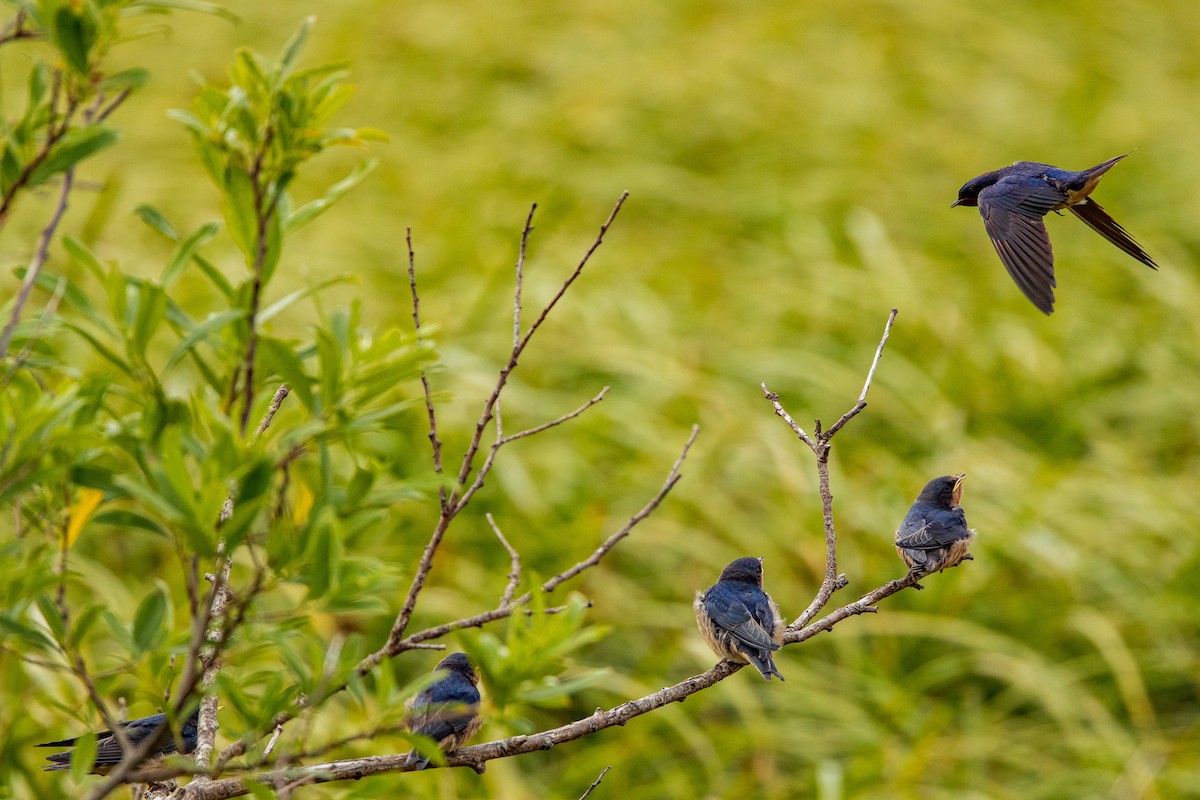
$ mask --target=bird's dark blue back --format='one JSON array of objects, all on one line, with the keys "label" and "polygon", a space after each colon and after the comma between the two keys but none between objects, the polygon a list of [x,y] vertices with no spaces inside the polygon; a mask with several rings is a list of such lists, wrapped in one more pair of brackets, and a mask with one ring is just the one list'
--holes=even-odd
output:
[{"label": "bird's dark blue back", "polygon": [[902,524],[898,537],[902,540],[920,532],[924,534],[919,541],[906,541],[905,546],[917,549],[934,549],[946,546],[958,539],[966,532],[965,512],[961,507],[943,508],[930,503],[918,502],[911,507]]}]

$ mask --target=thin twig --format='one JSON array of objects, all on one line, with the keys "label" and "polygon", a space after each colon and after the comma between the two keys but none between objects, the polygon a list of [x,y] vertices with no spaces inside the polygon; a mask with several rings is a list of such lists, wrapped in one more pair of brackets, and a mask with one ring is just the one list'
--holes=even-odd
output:
[{"label": "thin twig", "polygon": [[[438,435],[437,420],[430,385],[425,370],[421,369],[419,376],[422,385],[428,421],[429,431],[428,437],[431,445],[435,473],[440,476],[444,474],[441,449],[442,444]],[[413,310],[412,315],[415,334],[419,343],[421,332],[419,301],[415,265],[415,253],[412,240],[412,230],[410,226],[406,230],[406,240],[408,252],[408,271]],[[439,503],[443,515],[447,510],[448,506],[446,486],[442,485],[438,489]]]},{"label": "thin twig", "polygon": [[588,568],[596,565],[617,543],[628,535],[636,525],[652,513],[681,478],[680,469],[699,432],[699,426],[694,424],[690,435],[660,491],[618,531],[609,537],[587,558],[543,583],[542,588],[544,592],[552,592],[557,586]]},{"label": "thin twig", "polygon": [[[48,257],[48,247],[66,211],[74,176],[74,167],[65,172],[57,203],[50,221],[41,232],[35,254],[28,267],[9,319],[0,335],[0,359],[6,356],[12,337],[19,322],[25,304]],[[3,219],[3,211],[0,209],[0,219]]]},{"label": "thin twig", "polygon": [[508,577],[508,583],[499,603],[499,608],[508,608],[511,602],[521,576],[521,566],[519,554],[506,539],[494,519],[490,511],[485,516],[495,535],[510,555],[510,571]]},{"label": "thin twig", "polygon": [[39,318],[34,330],[28,338],[23,348],[13,359],[0,381],[0,389],[7,387],[21,366],[27,361],[35,343],[39,338],[46,326],[55,315],[67,288],[68,282],[64,276],[60,276],[56,284],[55,290]]},{"label": "thin twig", "polygon": [[257,322],[264,280],[263,272],[266,260],[268,245],[268,230],[276,208],[275,201],[277,197],[268,202],[267,195],[270,187],[262,182],[263,163],[272,140],[273,128],[268,127],[260,150],[250,171],[254,194],[256,221],[256,246],[254,259],[250,305],[247,317],[248,329],[248,338],[243,370],[244,378],[243,393],[244,401],[240,421],[240,431],[245,434],[254,398],[255,363],[258,340]]},{"label": "thin twig", "polygon": [[538,205],[534,202],[531,206],[524,228],[522,232],[517,262],[515,268],[516,275],[514,297],[513,332],[513,349],[518,348],[520,341],[520,321],[522,306],[521,306],[523,286],[523,269],[526,256],[528,241],[532,231],[532,221]]},{"label": "thin twig", "polygon": [[600,784],[605,776],[611,769],[611,765],[604,768],[586,791],[581,796],[578,800],[586,800]]},{"label": "thin twig", "polygon": [[[591,245],[572,273],[542,310],[538,318],[515,346],[507,362],[500,371],[498,379],[485,404],[463,457],[457,480],[458,486],[464,486],[473,469],[485,429],[493,418],[495,407],[511,373],[516,367],[520,355],[555,306],[578,277],[601,244],[605,235],[629,195],[626,191],[620,197]],[[426,583],[436,553],[451,521],[466,505],[471,497],[466,493],[460,498],[456,490],[448,496],[441,516],[424,550],[404,601],[394,623],[386,645],[377,655],[381,658],[389,652],[403,636],[415,609],[417,598]]]},{"label": "thin twig", "polygon": [[789,630],[804,628],[828,602],[833,593],[849,584],[847,578],[837,573],[836,534],[833,515],[833,498],[830,488],[828,461],[832,438],[852,419],[864,409],[868,392],[898,310],[893,308],[890,312],[861,392],[856,404],[838,419],[833,426],[823,431],[820,420],[814,420],[814,435],[810,437],[784,408],[777,394],[769,390],[764,382],[760,385],[764,395],[771,404],[776,414],[784,420],[802,442],[808,445],[816,457],[826,546],[826,567],[821,586],[812,601],[799,617],[788,626]]},{"label": "thin twig", "polygon": [[[558,727],[535,733],[464,747],[446,755],[446,767],[468,767],[477,772],[484,772],[487,761],[550,749],[615,726],[623,726],[633,719],[675,702],[679,702],[714,685],[740,670],[745,665],[723,660],[708,670],[646,696],[626,702],[607,711],[598,708],[593,714]],[[247,779],[271,786],[282,786],[299,779],[320,783],[360,779],[369,775],[409,771],[406,752],[342,760],[293,768],[283,771],[259,772],[244,778],[228,778],[202,785],[190,784],[182,790],[182,797],[188,800],[222,800],[247,794]],[[830,629],[848,617],[875,611],[875,603],[915,583],[917,579],[910,575],[902,579],[889,582],[805,628],[787,632],[784,641],[785,646],[804,641]],[[144,773],[144,777],[170,777],[178,772],[163,770]]]},{"label": "thin twig", "polygon": [[602,401],[610,390],[610,386],[604,386],[598,394],[576,409],[554,420],[526,430],[500,438],[494,446],[496,450],[501,446],[525,437],[532,436],[576,418]]}]

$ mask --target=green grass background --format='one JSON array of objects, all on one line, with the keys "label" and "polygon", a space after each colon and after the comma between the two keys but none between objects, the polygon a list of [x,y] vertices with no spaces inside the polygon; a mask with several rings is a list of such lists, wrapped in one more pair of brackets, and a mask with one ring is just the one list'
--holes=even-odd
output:
[{"label": "green grass background", "polygon": [[[476,507],[448,539],[416,622],[432,624],[491,606],[509,565],[481,516],[491,510],[531,570],[546,576],[585,556],[656,491],[694,422],[702,432],[671,498],[597,569],[571,584],[595,603],[590,620],[610,627],[607,638],[576,655],[578,665],[610,667],[606,680],[534,723],[545,728],[674,683],[713,664],[692,620],[690,598],[736,556],[765,556],[767,586],[790,620],[812,599],[824,565],[814,460],[761,398],[764,380],[803,425],[835,419],[855,401],[890,307],[901,310],[864,412],[837,438],[831,461],[842,569],[852,581],[835,605],[902,574],[890,536],[921,485],[933,475],[963,471],[977,559],[779,656],[784,685],[743,672],[687,702],[545,753],[492,762],[483,777],[461,771],[386,777],[299,793],[309,797],[578,797],[604,765],[614,766],[592,798],[1200,798],[1200,552],[1193,511],[1200,483],[1200,282],[1196,275],[1200,17],[1193,0],[965,3],[954,0],[854,0],[839,3],[661,2],[295,2],[228,2],[243,23],[178,14],[116,52],[116,62],[151,64],[155,80],[117,115],[127,138],[81,175],[106,187],[76,196],[65,227],[129,270],[158,273],[168,248],[128,213],[150,201],[188,230],[221,214],[184,131],[163,112],[191,105],[193,72],[218,80],[237,45],[274,55],[307,13],[319,16],[303,63],[347,60],[359,89],[341,119],[387,130],[391,143],[371,146],[381,169],[289,247],[272,290],[275,297],[334,273],[354,273],[359,282],[325,301],[327,308],[360,296],[369,325],[402,324],[409,314],[404,230],[413,227],[425,322],[438,325],[442,430],[455,463],[510,342],[512,266],[529,204],[539,203],[527,277],[527,315],[570,271],[622,190],[632,193],[604,246],[522,361],[503,409],[510,432],[559,416],[611,384],[611,395],[581,421],[509,448]],[[1024,158],[1079,169],[1138,148],[1106,177],[1096,196],[1163,267],[1150,272],[1069,217],[1047,219],[1058,259],[1059,311],[1045,319],[1007,278],[973,210],[948,207],[971,176]],[[381,642],[433,521],[434,499],[398,507],[404,535],[368,543],[398,566],[397,592],[361,621],[369,645]],[[130,613],[153,575],[84,535],[78,558]],[[54,198],[51,192],[21,206],[0,243],[0,259],[20,265]],[[300,199],[349,170],[359,153],[324,155],[295,189]],[[423,414],[396,439],[415,476],[429,471]],[[316,313],[296,307],[275,329],[303,333]],[[332,739],[363,721],[334,713],[325,723]],[[416,652],[399,667],[412,676],[431,666]],[[403,750],[386,739],[347,753]],[[513,731],[494,721],[480,736],[495,739]],[[241,264],[229,249],[220,262],[236,276]]]}]

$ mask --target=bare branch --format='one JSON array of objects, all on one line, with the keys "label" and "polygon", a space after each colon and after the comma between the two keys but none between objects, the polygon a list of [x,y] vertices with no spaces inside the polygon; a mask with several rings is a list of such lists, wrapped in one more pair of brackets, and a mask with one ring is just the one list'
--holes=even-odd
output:
[{"label": "bare branch", "polygon": [[[543,309],[538,318],[513,349],[509,359],[500,372],[496,384],[486,401],[462,460],[456,483],[464,486],[473,469],[485,430],[492,419],[496,405],[511,373],[517,366],[519,356],[556,304],[579,276],[591,257],[601,244],[604,236],[628,196],[626,191],[621,196],[603,224],[596,238],[575,269]],[[449,497],[427,545],[424,550],[409,589],[384,649],[371,658],[383,658],[399,642],[411,619],[419,595],[425,584],[432,566],[433,559],[452,520],[467,504],[472,490],[468,489],[461,498],[454,491]],[[477,481],[471,485],[478,488],[481,484]]]},{"label": "bare branch", "polygon": [[629,534],[635,526],[655,510],[681,477],[679,470],[699,432],[699,425],[693,425],[692,431],[679,456],[673,466],[664,484],[657,494],[618,531],[609,537],[587,558],[548,580],[542,586],[543,591],[552,592],[557,586],[588,568],[596,565],[615,545]]},{"label": "bare branch", "polygon": [[533,217],[538,205],[534,203],[531,207],[522,233],[518,256],[515,269],[516,275],[514,295],[513,332],[513,350],[516,351],[520,345],[520,320],[522,308],[521,302],[523,287],[523,270],[526,256],[528,241],[533,229],[532,224]]},{"label": "bare branch", "polygon": [[499,608],[508,609],[521,575],[521,566],[519,554],[507,540],[495,522],[491,513],[486,513],[486,518],[494,533],[509,554],[511,559],[510,572],[508,576],[508,583],[500,601]]},{"label": "bare branch", "polygon": [[[501,740],[463,747],[446,756],[446,767],[468,767],[477,772],[485,771],[487,761],[546,750],[618,725],[623,726],[633,719],[674,702],[679,702],[714,685],[740,670],[745,665],[723,660],[708,670],[641,698],[629,701],[606,711],[598,708],[593,714],[558,727],[528,735],[519,735]],[[250,776],[255,782],[281,787],[294,780],[321,783],[357,779],[376,774],[409,771],[406,752],[328,762],[280,771],[257,773]],[[879,601],[915,584],[917,577],[909,575],[902,579],[889,582],[805,628],[786,632],[784,646],[796,644],[831,629],[840,622],[854,615],[874,612]],[[189,800],[222,800],[247,794],[246,781],[240,778],[228,778],[202,785],[190,784],[183,791],[183,797]],[[155,773],[146,773],[148,777],[156,777]]]},{"label": "bare branch", "polygon": [[[74,167],[65,172],[57,203],[51,218],[40,234],[35,253],[28,267],[8,321],[0,335],[0,358],[5,357],[24,308],[43,266],[48,259],[48,249],[68,206],[68,201],[74,178]],[[0,209],[0,221],[4,212]]]},{"label": "bare branch", "polygon": [[525,437],[532,436],[576,418],[602,401],[610,390],[610,386],[605,386],[599,393],[577,409],[554,420],[526,430],[500,438],[493,448],[498,450],[500,446]]},{"label": "bare branch", "polygon": [[[444,475],[441,451],[442,445],[438,435],[436,415],[430,386],[426,372],[422,369],[419,376],[422,384],[429,427],[428,437],[431,442],[435,474]],[[413,247],[411,226],[405,230],[408,253],[408,271],[413,310],[414,331],[419,341],[421,330],[419,307],[419,296],[417,286],[415,266],[415,252]],[[440,486],[439,491],[439,501],[443,515],[447,510],[448,504],[445,486]]]},{"label": "bare branch", "polygon": [[813,600],[800,616],[789,625],[789,629],[802,628],[810,622],[828,602],[833,593],[848,584],[846,577],[837,573],[836,536],[833,514],[833,497],[830,489],[828,461],[832,438],[852,419],[866,407],[866,397],[898,311],[894,307],[890,312],[861,392],[856,404],[838,419],[833,426],[823,431],[819,418],[814,423],[814,436],[809,436],[795,421],[783,406],[777,394],[769,390],[765,384],[760,384],[765,397],[772,405],[776,414],[782,418],[799,438],[812,450],[816,457],[826,546],[826,570],[821,586]]},{"label": "bare branch", "polygon": [[611,769],[611,765],[604,767],[595,780],[579,799],[580,800],[586,800],[600,784],[605,776]]},{"label": "bare branch", "polygon": [[281,385],[276,391],[269,407],[255,433],[256,438],[261,437],[273,420],[283,401],[291,391],[286,383]]}]

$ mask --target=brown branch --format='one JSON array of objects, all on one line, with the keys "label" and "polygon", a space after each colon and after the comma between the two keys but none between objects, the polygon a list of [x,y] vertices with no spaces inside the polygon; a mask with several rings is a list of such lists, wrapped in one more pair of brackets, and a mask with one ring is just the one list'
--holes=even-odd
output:
[{"label": "brown branch", "polygon": [[[438,433],[436,415],[430,385],[424,369],[422,369],[419,376],[422,385],[429,426],[428,437],[431,443],[435,474],[440,476],[444,474],[441,450],[442,446]],[[421,330],[419,307],[419,296],[417,287],[415,267],[415,253],[412,241],[411,227],[405,229],[408,252],[408,270],[413,309],[412,314],[415,334],[419,343]],[[448,509],[446,489],[443,484],[439,489],[439,503],[443,515]]]},{"label": "brown branch", "polygon": [[[675,702],[682,702],[692,695],[709,688],[740,670],[744,665],[722,660],[709,670],[641,698],[629,701],[606,711],[599,708],[591,715],[545,731],[464,747],[446,756],[446,767],[468,767],[480,773],[484,772],[488,761],[549,749],[618,725],[623,726],[635,718]],[[251,775],[249,779],[272,786],[282,786],[299,778],[313,784],[357,779],[372,775],[408,771],[407,754],[401,753],[335,761]],[[831,629],[840,622],[852,616],[876,611],[875,603],[916,583],[916,577],[909,575],[902,579],[889,582],[803,629],[788,631],[783,646],[796,644]],[[200,786],[192,783],[181,792],[189,800],[222,800],[247,794],[246,779],[227,778]]]},{"label": "brown branch", "polygon": [[[520,355],[551,311],[582,272],[592,256],[603,242],[603,238],[629,195],[626,191],[620,197],[591,245],[573,271],[542,310],[538,318],[520,340],[515,344],[508,360],[500,372],[496,383],[484,406],[464,455],[457,479],[457,485],[463,486],[472,472],[485,430],[492,419],[496,405],[511,373],[516,368]],[[461,498],[455,490],[447,499],[441,515],[423,552],[409,589],[384,648],[369,658],[379,660],[388,655],[395,654],[393,650],[403,636],[415,609],[417,598],[424,587],[432,567],[433,559],[452,520],[469,502],[472,490],[468,489]],[[471,485],[476,488],[481,485],[478,479]]]},{"label": "brown branch", "polygon": [[507,609],[510,605],[521,576],[521,566],[519,554],[506,539],[496,523],[491,513],[486,513],[486,518],[494,533],[509,554],[511,559],[507,585],[500,601],[499,608]]},{"label": "brown branch", "polygon": [[833,514],[833,498],[830,488],[828,460],[832,439],[845,425],[865,408],[867,395],[898,310],[893,308],[890,312],[861,392],[856,404],[836,421],[833,426],[823,431],[820,420],[814,420],[814,436],[808,435],[785,409],[776,393],[770,391],[764,383],[760,385],[764,395],[774,408],[775,412],[812,451],[816,457],[823,518],[826,552],[826,568],[822,583],[814,599],[799,617],[788,626],[789,630],[802,628],[810,622],[828,602],[833,593],[849,584],[847,578],[837,572],[836,536]]},{"label": "brown branch", "polygon": [[532,232],[532,221],[538,205],[534,203],[531,207],[522,232],[518,255],[515,270],[516,275],[514,297],[513,332],[513,347],[515,351],[520,346],[520,320],[522,307],[521,303],[523,287],[523,271],[529,237]]},{"label": "brown branch", "polygon": [[[532,600],[533,592],[529,591],[491,610],[419,631],[395,642],[390,642],[383,648],[361,660],[354,670],[359,677],[367,674],[386,658],[411,649],[431,649],[438,646],[424,643],[446,635],[454,630],[475,627],[512,616],[514,612]],[[547,580],[540,588],[548,594],[565,581],[598,564],[605,554],[624,538],[662,502],[681,477],[679,471],[688,452],[698,433],[698,425],[693,430],[663,485],[651,500],[618,531],[610,536],[591,556]],[[229,761],[244,754],[248,745],[245,739],[232,744],[223,751],[217,761],[215,772],[222,770]],[[282,724],[294,718],[294,714],[285,711],[274,718],[274,724]],[[543,613],[555,613],[562,609],[548,608]],[[344,684],[330,694],[345,688]],[[510,549],[510,558],[514,551]]]},{"label": "brown branch", "polygon": [[629,534],[635,526],[655,510],[681,477],[679,470],[699,432],[699,426],[694,424],[691,433],[660,491],[618,531],[609,537],[587,558],[543,583],[542,588],[544,592],[552,592],[558,585],[574,577],[586,569],[596,565],[615,545]]},{"label": "brown branch", "polygon": [[[232,595],[229,585],[232,563],[232,553],[225,553],[225,542],[223,538],[218,544],[217,554],[219,567],[207,616],[209,620],[215,620],[205,633],[210,646],[202,657],[205,665],[200,685],[206,690],[212,688],[223,665],[220,656],[220,651],[231,632],[228,626],[228,608]],[[194,763],[202,766],[211,762],[215,744],[216,732],[219,726],[217,721],[218,699],[217,694],[207,694],[202,698],[197,731],[197,741],[193,756]],[[255,433],[256,442],[265,433],[291,390],[285,382],[278,387]],[[232,488],[224,501],[218,517],[218,528],[232,517],[236,498]],[[255,587],[259,585],[264,567],[257,565]],[[245,603],[257,592],[256,587],[248,593]],[[202,783],[208,778],[200,774],[196,780]]]},{"label": "brown branch", "polygon": [[[48,259],[48,247],[66,211],[74,176],[74,168],[70,168],[65,173],[56,206],[50,221],[41,232],[35,254],[28,267],[9,319],[0,335],[0,358],[6,357],[11,339],[20,320],[21,314],[44,264]],[[0,205],[0,222],[4,219],[5,207]]]},{"label": "brown branch", "polygon": [[275,212],[278,195],[268,203],[267,196],[269,188],[262,180],[263,163],[271,143],[273,129],[268,127],[260,150],[250,171],[250,177],[253,182],[256,220],[256,247],[253,266],[253,278],[250,303],[247,319],[249,330],[243,369],[244,376],[243,393],[244,400],[240,421],[240,431],[245,434],[255,394],[254,385],[255,362],[258,339],[257,322],[263,284],[263,274],[267,252],[268,228]]},{"label": "brown branch", "polygon": [[611,769],[611,764],[602,770],[594,781],[578,800],[586,800],[600,784],[605,776]]}]

